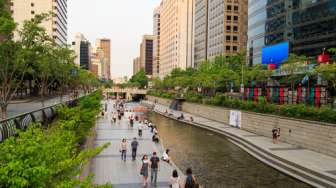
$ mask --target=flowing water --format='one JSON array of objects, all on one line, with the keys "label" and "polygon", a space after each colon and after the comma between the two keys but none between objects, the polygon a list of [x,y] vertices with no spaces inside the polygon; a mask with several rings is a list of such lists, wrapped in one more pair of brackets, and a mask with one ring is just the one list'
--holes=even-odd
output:
[{"label": "flowing water", "polygon": [[305,188],[310,186],[300,181],[290,177],[270,167],[259,161],[235,145],[228,141],[225,137],[197,127],[192,126],[169,119],[155,113],[150,113],[149,118],[158,128],[159,134],[165,147],[171,150],[170,154],[174,162],[180,169],[184,171],[190,166],[197,178],[198,182],[206,188],[227,188],[231,187],[272,188]]}]

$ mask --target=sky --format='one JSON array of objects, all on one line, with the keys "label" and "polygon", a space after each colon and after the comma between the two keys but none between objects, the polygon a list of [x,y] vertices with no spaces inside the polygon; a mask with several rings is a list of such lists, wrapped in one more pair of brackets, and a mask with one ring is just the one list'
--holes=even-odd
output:
[{"label": "sky", "polygon": [[82,33],[90,42],[94,44],[97,38],[111,38],[111,71],[112,77],[131,76],[133,71],[133,59],[140,54],[139,46],[142,39],[142,35],[147,34],[152,34],[153,30],[153,9],[160,4],[160,0],[68,0],[68,43],[74,40],[74,36],[78,32]]}]

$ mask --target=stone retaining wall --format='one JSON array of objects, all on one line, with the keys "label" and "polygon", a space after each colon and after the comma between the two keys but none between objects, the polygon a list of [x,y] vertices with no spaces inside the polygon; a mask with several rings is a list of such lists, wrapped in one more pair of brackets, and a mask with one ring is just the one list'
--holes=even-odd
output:
[{"label": "stone retaining wall", "polygon": [[[271,137],[271,130],[276,127],[281,129],[281,135],[280,140],[300,147],[305,148],[331,156],[336,157],[336,125],[311,121],[302,120],[270,115],[242,111],[241,125],[242,129],[262,136]],[[182,111],[227,124],[229,123],[229,119],[230,109],[205,105],[184,102],[182,106]],[[148,95],[148,100],[155,101],[160,104],[169,106],[172,100],[149,96]]]}]

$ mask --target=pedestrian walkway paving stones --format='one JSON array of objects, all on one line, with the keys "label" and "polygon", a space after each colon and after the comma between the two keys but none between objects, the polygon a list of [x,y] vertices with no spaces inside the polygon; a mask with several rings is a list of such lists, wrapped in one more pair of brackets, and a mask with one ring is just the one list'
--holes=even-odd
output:
[{"label": "pedestrian walkway paving stones", "polygon": [[[132,114],[126,112],[122,120],[113,125],[111,122],[110,115],[112,111],[114,111],[112,102],[108,102],[108,114],[98,119],[96,127],[97,133],[95,144],[97,146],[110,142],[112,144],[101,153],[93,159],[93,163],[90,170],[95,174],[94,181],[97,184],[113,183],[112,184],[114,188],[135,188],[142,187],[142,176],[140,176],[140,169],[142,164],[141,159],[144,154],[151,155],[155,150],[161,158],[163,151],[162,145],[153,143],[151,140],[152,135],[148,129],[144,129],[142,139],[137,136],[138,130],[138,122],[135,123],[134,128],[130,128],[128,125],[128,116]],[[160,162],[160,169],[158,175],[158,188],[169,188],[168,182],[172,171],[175,169],[174,166],[164,162]],[[122,138],[126,138],[129,145],[127,153],[127,161],[125,162],[121,160],[119,149]],[[137,159],[136,161],[132,161],[130,147],[131,142],[134,137],[137,137],[139,145]],[[130,104],[125,108],[131,108],[135,104]]]}]

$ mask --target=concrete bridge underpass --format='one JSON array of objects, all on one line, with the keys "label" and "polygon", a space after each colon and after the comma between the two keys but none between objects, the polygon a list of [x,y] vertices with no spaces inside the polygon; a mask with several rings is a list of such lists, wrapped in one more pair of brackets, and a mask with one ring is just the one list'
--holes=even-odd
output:
[{"label": "concrete bridge underpass", "polygon": [[105,95],[116,99],[124,99],[130,101],[138,101],[145,98],[147,93],[147,91],[146,89],[130,88],[124,88],[112,87],[114,88],[105,89],[104,92]]}]

